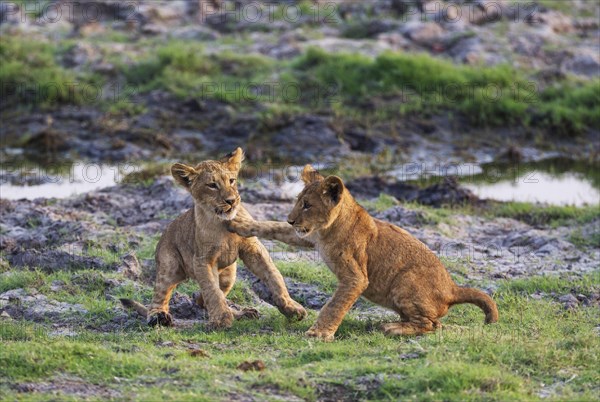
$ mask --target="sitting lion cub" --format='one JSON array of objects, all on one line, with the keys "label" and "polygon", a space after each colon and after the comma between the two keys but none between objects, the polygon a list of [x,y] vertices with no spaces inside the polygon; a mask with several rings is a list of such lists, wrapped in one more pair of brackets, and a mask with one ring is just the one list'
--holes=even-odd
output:
[{"label": "sitting lion cub", "polygon": [[492,323],[498,321],[498,312],[495,302],[487,295],[479,290],[457,286],[441,262],[427,246],[399,227],[373,218],[355,201],[339,177],[331,176],[324,178],[308,164],[303,171],[302,176],[305,186],[288,218],[288,224],[279,222],[260,222],[249,220],[244,216],[229,222],[229,228],[242,236],[257,236],[303,246],[314,244],[328,266],[338,278],[339,284],[332,297],[322,309],[315,324],[306,332],[308,336],[331,340],[345,315],[361,295],[373,302],[397,312],[400,316],[401,321],[382,325],[386,335],[412,335],[435,331],[441,325],[439,319],[446,314],[450,306],[461,303],[473,303],[485,311],[485,323]]},{"label": "sitting lion cub", "polygon": [[[282,277],[272,261],[265,247],[255,238],[243,238],[228,231],[224,223],[237,216],[253,219],[241,204],[237,186],[237,178],[243,158],[243,151],[239,148],[222,161],[204,161],[194,167],[178,163],[171,167],[172,176],[191,193],[195,205],[168,226],[157,245],[156,252],[157,273],[153,299],[149,309],[129,299],[120,300],[127,307],[131,307],[147,317],[149,325],[172,325],[172,318],[169,312],[170,297],[177,284],[189,278],[195,279],[200,286],[201,296],[197,302],[208,309],[209,323],[212,327],[231,327],[234,317],[246,316],[248,312],[235,312],[227,305],[226,296],[233,286],[236,278],[236,261],[239,255],[248,269],[267,285],[279,310],[286,316],[301,319],[307,315],[305,309],[290,297]],[[251,310],[249,316],[257,314]]]}]

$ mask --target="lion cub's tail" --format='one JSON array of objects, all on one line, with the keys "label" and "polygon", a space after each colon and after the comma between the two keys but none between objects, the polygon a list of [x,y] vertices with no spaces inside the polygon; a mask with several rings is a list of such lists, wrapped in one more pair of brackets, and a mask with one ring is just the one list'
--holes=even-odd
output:
[{"label": "lion cub's tail", "polygon": [[145,318],[147,318],[148,313],[148,309],[143,305],[142,304],[131,299],[121,298],[119,299],[121,303],[125,308],[134,310],[140,315]]},{"label": "lion cub's tail", "polygon": [[465,287],[457,287],[455,289],[455,299],[452,304],[470,303],[474,304],[483,310],[485,314],[485,323],[488,324],[493,323],[498,321],[498,311],[497,306],[493,299],[485,293],[477,289]]}]

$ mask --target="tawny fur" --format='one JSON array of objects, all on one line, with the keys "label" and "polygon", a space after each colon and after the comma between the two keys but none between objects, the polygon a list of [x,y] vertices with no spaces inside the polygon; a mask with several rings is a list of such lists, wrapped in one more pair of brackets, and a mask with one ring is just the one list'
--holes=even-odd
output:
[{"label": "tawny fur", "polygon": [[307,314],[303,307],[291,299],[281,275],[273,263],[266,249],[256,237],[244,238],[227,230],[225,223],[237,216],[243,219],[253,219],[241,204],[237,186],[237,178],[243,157],[243,151],[239,148],[221,161],[205,161],[193,167],[178,163],[172,166],[171,172],[174,178],[191,193],[195,206],[175,219],[166,229],[156,247],[157,276],[152,302],[148,309],[136,302],[126,299],[122,300],[124,306],[133,308],[141,314],[147,316],[149,324],[172,325],[172,319],[169,313],[169,302],[172,292],[179,283],[189,278],[195,279],[200,287],[201,295],[197,302],[208,309],[209,323],[212,327],[230,327],[235,316],[240,315],[228,306],[226,296],[234,285],[236,277],[236,261],[239,256],[248,269],[264,282],[271,292],[278,309],[286,316],[301,319]]},{"label": "tawny fur", "polygon": [[336,291],[321,311],[316,322],[305,334],[331,341],[344,316],[361,295],[373,302],[397,312],[401,321],[382,325],[385,333],[392,335],[414,335],[434,331],[441,326],[439,319],[446,314],[450,306],[460,303],[473,303],[484,311],[486,324],[498,321],[498,312],[495,302],[486,294],[476,289],[460,287],[456,285],[439,259],[428,247],[403,229],[372,217],[355,201],[339,177],[331,176],[325,179],[307,164],[302,175],[305,186],[288,218],[289,223],[275,222],[257,222],[241,216],[228,223],[230,229],[243,236],[255,236],[282,241],[299,246],[315,245],[327,265],[336,276],[339,282]]}]

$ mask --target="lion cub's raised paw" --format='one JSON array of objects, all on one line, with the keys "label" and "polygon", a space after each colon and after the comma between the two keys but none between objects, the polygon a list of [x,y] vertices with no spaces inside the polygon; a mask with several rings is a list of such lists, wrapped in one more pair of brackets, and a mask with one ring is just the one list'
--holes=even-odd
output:
[{"label": "lion cub's raised paw", "polygon": [[304,333],[308,337],[316,338],[326,342],[330,342],[334,340],[334,332],[332,331],[328,331],[320,329],[314,326]]}]

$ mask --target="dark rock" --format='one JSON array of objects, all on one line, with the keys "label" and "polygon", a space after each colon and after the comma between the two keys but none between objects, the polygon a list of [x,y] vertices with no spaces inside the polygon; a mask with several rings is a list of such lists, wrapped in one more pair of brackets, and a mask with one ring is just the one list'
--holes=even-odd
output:
[{"label": "dark rock", "polygon": [[379,144],[371,137],[361,129],[356,128],[354,129],[350,129],[344,132],[344,139],[349,145],[351,150],[365,152],[375,152]]},{"label": "dark rock", "polygon": [[558,301],[562,303],[564,308],[567,309],[572,309],[576,308],[579,304],[579,300],[573,295],[571,294],[568,294],[558,297]]},{"label": "dark rock", "polygon": [[410,226],[417,227],[429,223],[429,220],[421,211],[409,210],[401,206],[395,206],[387,210],[376,214],[374,216],[379,219],[389,222],[393,223],[399,226]]},{"label": "dark rock", "polygon": [[276,157],[304,163],[319,161],[326,161],[341,157],[349,152],[349,147],[341,142],[337,137],[336,133],[329,127],[328,119],[316,116],[307,115],[298,117],[289,125],[272,134],[268,140],[269,149],[276,150]]},{"label": "dark rock", "polygon": [[419,45],[429,47],[433,46],[437,42],[441,41],[445,32],[441,26],[435,22],[427,22],[413,21],[406,24],[402,29],[402,33],[408,38]]},{"label": "dark rock", "polygon": [[397,16],[401,16],[405,14],[410,10],[411,6],[415,4],[415,1],[411,0],[391,0],[391,2],[390,6],[393,11]]},{"label": "dark rock", "polygon": [[185,295],[178,292],[174,292],[173,296],[170,301],[169,306],[169,310],[173,317],[179,319],[183,319],[204,320],[208,318],[207,311],[203,309],[196,304],[195,300]]},{"label": "dark rock", "polygon": [[597,49],[578,49],[572,57],[567,58],[561,65],[561,70],[566,73],[570,73],[586,77],[595,77],[600,76],[600,55]]},{"label": "dark rock", "polygon": [[467,189],[461,186],[454,177],[445,177],[442,182],[433,185],[419,191],[415,200],[421,204],[439,207],[443,205],[451,205],[472,204],[477,202],[478,200],[477,196]]},{"label": "dark rock", "polygon": [[347,182],[345,184],[349,191],[357,198],[373,198],[378,196],[383,193],[393,196],[400,200],[408,198],[415,198],[418,192],[418,186],[401,182],[389,182],[385,179],[379,176],[372,176],[355,179]]},{"label": "dark rock", "polygon": [[425,205],[439,207],[443,205],[452,205],[471,204],[480,202],[480,200],[469,190],[461,186],[454,177],[446,177],[440,182],[425,188],[421,189],[416,185],[399,182],[390,182],[380,177],[367,177],[357,179],[346,183],[346,186],[354,196],[371,198],[376,197],[382,193],[394,196],[397,200],[410,202],[415,201]]}]

